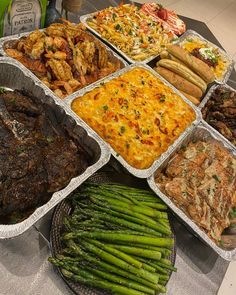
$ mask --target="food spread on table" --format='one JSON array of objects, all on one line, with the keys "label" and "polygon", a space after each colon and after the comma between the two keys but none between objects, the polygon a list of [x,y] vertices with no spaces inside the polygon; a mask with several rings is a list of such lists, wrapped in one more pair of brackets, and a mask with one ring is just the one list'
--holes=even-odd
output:
[{"label": "food spread on table", "polygon": [[202,112],[203,117],[207,122],[221,133],[225,137],[232,143],[236,146],[236,91],[235,91],[224,86],[218,86],[211,95],[205,106],[203,107]]},{"label": "food spread on table", "polygon": [[160,53],[162,47],[168,43],[173,39],[174,35],[169,29],[163,27],[162,23],[145,13],[136,6],[134,5],[127,4],[116,7],[110,7],[96,13],[92,17],[88,18],[86,22],[89,26],[100,34],[102,38],[108,41],[113,45],[114,45],[129,57],[136,61],[142,61]]},{"label": "food spread on table", "polygon": [[229,59],[220,51],[218,47],[207,41],[195,35],[188,35],[185,39],[181,41],[179,45],[181,46],[190,53],[197,58],[205,63],[211,68],[215,75],[216,79],[221,80],[223,80],[226,73],[230,64]]},{"label": "food spread on table", "polygon": [[184,131],[196,118],[195,112],[187,103],[168,86],[164,84],[161,80],[148,70],[140,67],[136,67],[121,75],[95,88],[72,102],[72,110],[91,126],[105,141],[133,167],[140,169],[145,169],[150,167],[153,163]]},{"label": "food spread on table", "polygon": [[210,67],[203,62],[192,56],[184,49],[177,45],[168,45],[165,51],[162,51],[160,55],[161,59],[157,62],[155,70],[169,82],[175,87],[179,90],[192,102],[196,105],[200,105],[200,100],[203,95],[206,91],[208,84],[214,81],[214,75]]},{"label": "food spread on table", "polygon": [[148,190],[138,189],[116,184],[100,184],[86,183],[79,191],[74,193],[69,200],[72,206],[72,214],[64,219],[64,230],[61,234],[63,244],[61,252],[55,257],[50,257],[49,261],[59,267],[64,277],[91,287],[97,287],[109,291],[113,294],[126,294],[133,295],[166,293],[166,285],[172,271],[177,271],[170,259],[174,243],[172,232],[166,211],[167,207],[155,194]]},{"label": "food spread on table", "polygon": [[[134,170],[144,174],[156,161],[155,187],[159,187],[163,193],[214,241],[214,247],[223,247],[225,229],[233,224],[232,216],[236,216],[236,163],[235,150],[225,148],[221,137],[216,140],[194,139],[178,150],[174,144],[183,135],[187,136],[199,123],[197,107],[193,107],[176,92],[175,88],[198,107],[210,84],[218,80],[223,80],[229,68],[230,61],[215,45],[195,35],[190,35],[174,46],[171,41],[186,30],[185,24],[175,13],[155,3],[149,3],[139,7],[129,4],[110,7],[95,13],[86,19],[86,24],[127,57],[135,61],[147,61],[156,56],[160,57],[154,69],[157,73],[146,66],[136,65],[115,74],[125,65],[81,24],[73,24],[66,20],[56,23],[41,31],[37,30],[25,36],[4,43],[5,53],[21,63],[32,72],[59,97],[63,98],[108,75],[113,75],[78,95],[72,100],[71,107],[75,115],[62,103],[69,116],[78,116],[90,126],[112,149],[123,166],[127,163]],[[152,192],[120,185],[86,183],[70,199],[72,210],[69,216],[64,220],[62,242],[62,253],[48,260],[60,268],[64,277],[91,287],[97,287],[118,295],[125,294],[135,295],[165,293],[171,271],[176,271],[170,258],[173,250],[174,240],[167,213],[167,206]],[[27,92],[23,89],[8,92],[0,87],[0,163],[0,223],[7,216],[16,216],[15,223],[19,221],[19,216],[48,202],[53,193],[67,186],[71,179],[84,172],[90,163],[88,154],[73,135],[74,130],[69,130],[48,107]],[[212,126],[236,146],[236,92],[225,86],[219,86],[213,92],[202,110],[203,119]],[[158,160],[167,151],[164,169]],[[83,133],[92,131],[85,125]],[[158,74],[174,86],[164,82]],[[213,248],[211,243],[202,235]]]},{"label": "food spread on table", "polygon": [[70,137],[66,129],[59,125],[55,119],[52,110],[46,108],[35,98],[18,91],[5,91],[1,90],[0,99],[0,160],[1,165],[0,172],[0,189],[1,193],[0,200],[0,217],[3,222],[5,216],[10,214],[19,215],[23,212],[30,209],[35,209],[48,201],[54,192],[58,191],[65,187],[70,181],[74,177],[78,175],[88,167],[88,156],[74,139]]},{"label": "food spread on table", "polygon": [[92,35],[85,31],[85,27],[81,24],[75,25],[65,20],[63,23],[56,23],[51,25],[43,31],[36,30],[25,37],[22,37],[14,42],[8,42],[4,44],[6,54],[11,57],[16,59],[29,69],[48,87],[59,97],[63,98],[84,87],[114,72],[122,67],[120,60],[112,56],[101,42],[94,38]]},{"label": "food spread on table", "polygon": [[233,155],[217,141],[210,141],[208,142],[199,140],[196,142],[191,142],[175,153],[169,161],[165,169],[158,171],[155,180],[165,194],[199,226],[207,233],[210,238],[219,243],[221,239],[221,235],[224,229],[230,226],[230,211],[236,207],[236,157]]},{"label": "food spread on table", "polygon": [[181,20],[175,12],[167,9],[162,6],[161,4],[153,3],[146,3],[142,5],[141,10],[145,13],[152,16],[155,19],[159,22],[160,22],[165,26],[171,30],[174,34],[178,35],[182,35],[186,30],[186,26],[183,20]]}]

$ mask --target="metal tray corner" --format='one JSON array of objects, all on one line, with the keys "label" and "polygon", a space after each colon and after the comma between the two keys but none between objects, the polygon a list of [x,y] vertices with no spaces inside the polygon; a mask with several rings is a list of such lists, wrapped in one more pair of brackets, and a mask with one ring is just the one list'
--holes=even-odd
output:
[{"label": "metal tray corner", "polygon": [[201,120],[198,125],[188,134],[179,142],[175,149],[170,153],[160,162],[158,167],[156,171],[149,177],[147,179],[149,186],[167,205],[184,223],[184,224],[219,255],[226,260],[231,261],[236,260],[236,248],[232,250],[226,250],[220,247],[214,243],[202,229],[195,223],[180,209],[176,206],[166,194],[162,192],[158,185],[155,181],[155,176],[158,170],[163,169],[176,152],[180,149],[182,145],[187,143],[191,141],[192,137],[197,138],[213,139],[218,141],[226,148],[236,157],[236,151],[227,143],[222,135],[221,135],[205,122]]}]

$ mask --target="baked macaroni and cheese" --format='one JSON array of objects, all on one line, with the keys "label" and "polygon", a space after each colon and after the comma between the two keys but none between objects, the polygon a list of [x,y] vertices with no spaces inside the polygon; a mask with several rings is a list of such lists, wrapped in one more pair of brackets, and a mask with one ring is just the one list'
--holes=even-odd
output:
[{"label": "baked macaroni and cheese", "polygon": [[145,169],[150,167],[153,163],[179,136],[195,119],[195,114],[192,108],[178,95],[168,86],[167,86],[158,78],[149,71],[141,67],[136,67],[85,94],[84,96],[76,98],[72,103],[72,110],[76,113],[102,137],[119,154],[132,166],[139,169]]}]

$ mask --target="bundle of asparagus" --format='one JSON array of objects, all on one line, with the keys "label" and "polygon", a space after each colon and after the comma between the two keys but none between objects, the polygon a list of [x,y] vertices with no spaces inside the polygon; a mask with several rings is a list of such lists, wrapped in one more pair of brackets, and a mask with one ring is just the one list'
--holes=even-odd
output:
[{"label": "bundle of asparagus", "polygon": [[155,195],[149,191],[137,189],[115,184],[98,184],[86,183],[79,192],[73,194],[71,200],[74,210],[70,217],[65,218],[64,223],[66,230],[62,238],[64,247],[62,254],[56,256],[56,258],[50,257],[49,261],[60,268],[64,276],[75,281],[86,285],[105,289],[114,294],[120,294],[133,295],[165,293],[170,271],[177,271],[168,258],[170,256],[174,241],[171,235],[171,231],[165,204]]}]

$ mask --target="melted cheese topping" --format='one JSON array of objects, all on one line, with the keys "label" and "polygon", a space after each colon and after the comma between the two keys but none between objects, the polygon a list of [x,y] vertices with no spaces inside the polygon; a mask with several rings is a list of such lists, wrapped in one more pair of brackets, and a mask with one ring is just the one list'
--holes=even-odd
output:
[{"label": "melted cheese topping", "polygon": [[72,106],[73,111],[79,115],[89,125],[119,154],[132,166],[139,169],[145,169],[150,167],[153,163],[179,136],[195,119],[195,113],[188,104],[183,101],[181,97],[174,93],[171,88],[167,86],[160,80],[147,70],[137,67],[89,92],[73,101]]},{"label": "melted cheese topping", "polygon": [[224,76],[226,72],[229,65],[229,61],[220,53],[217,47],[212,47],[212,45],[206,42],[195,36],[190,36],[184,40],[181,44],[182,47],[186,50],[191,53],[195,48],[213,48],[213,52],[217,59],[218,64],[217,65],[216,67],[211,67],[215,75],[218,79],[222,79]]}]

